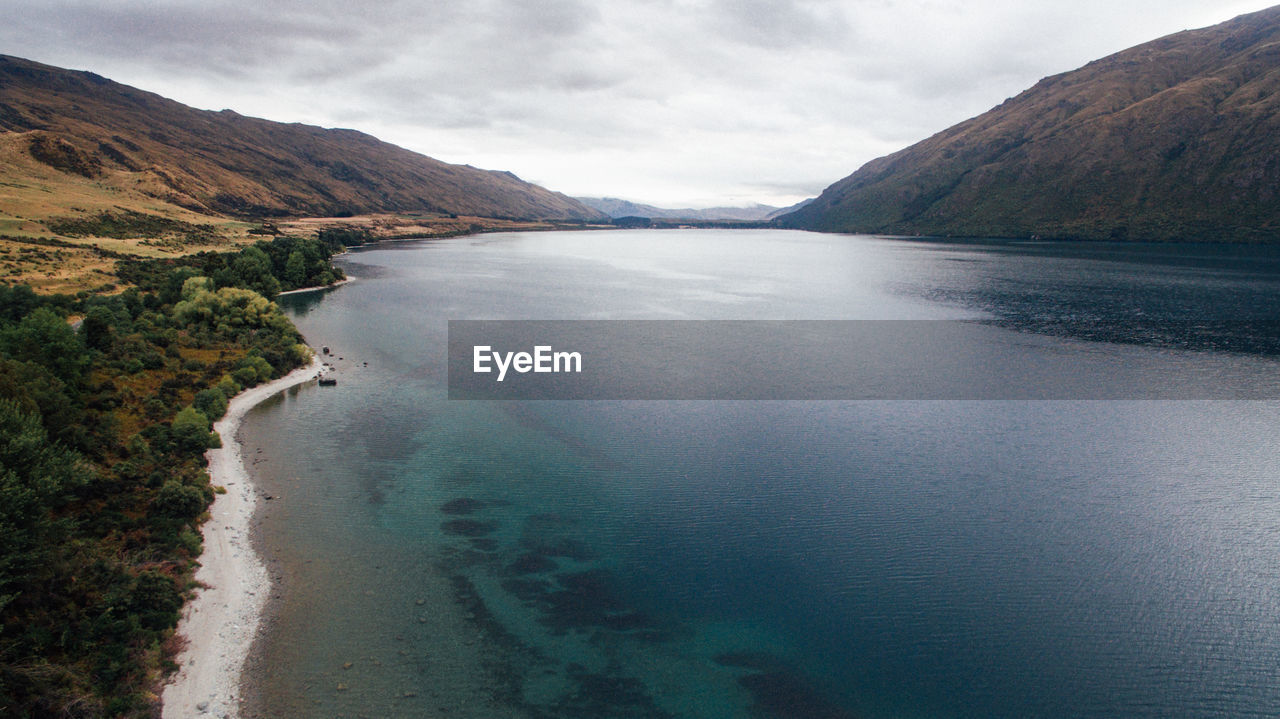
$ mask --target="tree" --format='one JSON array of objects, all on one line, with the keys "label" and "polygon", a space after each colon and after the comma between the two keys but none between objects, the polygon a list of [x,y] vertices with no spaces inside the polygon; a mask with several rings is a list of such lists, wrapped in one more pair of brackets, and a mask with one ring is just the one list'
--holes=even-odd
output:
[{"label": "tree", "polygon": [[[143,628],[155,631],[160,631],[176,625],[180,615],[183,599],[173,580],[167,576],[155,570],[145,570],[137,576],[130,599],[130,610],[137,615]],[[195,514],[203,511],[204,502],[201,496],[200,507]],[[181,489],[195,490],[187,486]]]},{"label": "tree", "polygon": [[174,306],[174,316],[178,323],[185,326],[200,324],[209,328],[236,332],[247,329],[268,328],[282,335],[291,336],[295,334],[291,324],[276,305],[253,290],[225,286],[215,292],[210,291],[213,282],[203,277],[188,279],[183,289],[183,299]]},{"label": "tree", "polygon": [[105,352],[110,350],[115,340],[115,334],[114,325],[116,321],[114,314],[106,307],[100,305],[92,308],[87,314],[81,326],[81,331],[85,345],[90,348]]},{"label": "tree", "polygon": [[271,379],[274,373],[274,367],[263,357],[255,354],[247,356],[240,361],[237,368],[232,373],[233,380],[243,386],[254,386]]},{"label": "tree", "polygon": [[28,314],[16,325],[0,331],[0,352],[14,359],[33,362],[47,368],[58,378],[72,386],[80,386],[83,382],[91,359],[75,330],[61,317],[47,307],[38,307]]},{"label": "tree", "polygon": [[71,530],[69,521],[54,518],[53,511],[66,503],[75,489],[87,481],[89,471],[77,454],[50,441],[38,418],[20,411],[18,404],[10,400],[0,400],[0,611],[17,599],[21,594],[56,572],[53,560]]},{"label": "tree", "polygon": [[179,301],[189,279],[199,276],[200,272],[195,267],[177,267],[169,272],[165,279],[164,285],[160,292],[160,299],[163,304],[173,304]]},{"label": "tree", "polygon": [[53,437],[65,440],[63,432],[77,423],[82,408],[72,397],[65,383],[56,377],[47,368],[33,362],[23,362],[7,359],[0,359],[0,399],[8,399],[16,403],[19,411],[40,418],[47,432]]},{"label": "tree", "polygon": [[250,246],[241,251],[232,262],[230,267],[235,280],[225,285],[247,288],[269,299],[274,297],[280,290],[280,284],[274,274],[271,260],[265,251],[255,246]]},{"label": "tree", "polygon": [[296,249],[289,254],[285,267],[284,278],[288,286],[292,289],[296,289],[304,286],[307,279],[307,273],[306,260],[302,251]]},{"label": "tree", "polygon": [[152,507],[155,513],[159,516],[171,519],[188,520],[196,518],[204,511],[207,504],[206,498],[197,488],[181,484],[176,481],[171,480],[164,483],[153,500]]},{"label": "tree", "polygon": [[172,435],[175,442],[182,449],[192,452],[202,452],[213,445],[213,438],[210,432],[210,422],[206,415],[191,406],[187,406],[178,412],[171,424]]},{"label": "tree", "polygon": [[41,300],[28,285],[18,285],[13,287],[0,286],[0,323],[7,322],[18,322],[35,308],[41,304]]},{"label": "tree", "polygon": [[202,390],[195,395],[193,406],[201,413],[211,420],[218,420],[225,414],[228,403],[227,398],[221,390],[216,387],[209,389]]}]

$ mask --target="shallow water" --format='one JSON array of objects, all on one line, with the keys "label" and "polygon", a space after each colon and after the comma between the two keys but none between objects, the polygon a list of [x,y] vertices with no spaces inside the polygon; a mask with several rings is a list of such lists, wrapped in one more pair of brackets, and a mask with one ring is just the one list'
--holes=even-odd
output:
[{"label": "shallow water", "polygon": [[1041,338],[1030,346],[1060,359],[1119,345],[1159,376],[1162,356],[1196,357],[1259,374],[1274,366],[1275,338],[1266,325],[1280,307],[1280,252],[1220,247],[926,242],[773,231],[494,234],[353,251],[341,261],[359,281],[330,292],[280,298],[312,345],[333,349],[338,387],[303,386],[252,412],[241,435],[266,494],[260,541],[278,578],[273,629],[252,668],[259,711],[292,716],[791,717],[1267,716],[1280,704],[1280,518],[1279,401],[470,402],[445,400],[445,328],[449,319],[980,319]]}]

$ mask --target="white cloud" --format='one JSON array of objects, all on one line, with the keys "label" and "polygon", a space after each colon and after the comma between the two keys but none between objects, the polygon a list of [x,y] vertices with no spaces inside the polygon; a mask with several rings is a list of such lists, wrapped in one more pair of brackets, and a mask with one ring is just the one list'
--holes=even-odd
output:
[{"label": "white cloud", "polygon": [[352,127],[448,161],[502,169],[572,194],[609,195],[668,205],[789,203],[813,194],[874,157],[896,150],[997,104],[1043,77],[1178,30],[1206,25],[1267,6],[1267,0],[1204,3],[1199,0],[1078,0],[1072,3],[1038,3],[1021,0],[595,0],[509,0],[348,2],[212,0],[86,2],[82,0],[10,0],[0,38],[6,53],[101,74],[206,109],[230,109],[275,120]]}]

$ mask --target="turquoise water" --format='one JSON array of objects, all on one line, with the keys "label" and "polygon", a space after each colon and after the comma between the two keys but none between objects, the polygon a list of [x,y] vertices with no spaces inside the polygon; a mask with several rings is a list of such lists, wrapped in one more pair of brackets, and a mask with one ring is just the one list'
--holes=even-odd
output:
[{"label": "turquoise water", "polygon": [[1262,331],[1280,307],[1280,252],[1222,247],[922,242],[772,231],[505,234],[381,246],[350,253],[341,262],[358,281],[330,292],[281,298],[311,345],[331,347],[338,387],[299,387],[252,412],[241,435],[265,494],[260,539],[277,582],[272,629],[250,669],[258,714],[291,716],[658,717],[956,717],[1269,716],[1280,703],[1280,464],[1274,445],[1280,414],[1277,401],[466,402],[445,400],[445,329],[449,319],[981,319],[1039,339],[1032,350],[1069,358],[1099,352],[1130,352],[1157,374],[1163,357],[1201,356],[1259,374],[1271,369],[1275,338]]}]

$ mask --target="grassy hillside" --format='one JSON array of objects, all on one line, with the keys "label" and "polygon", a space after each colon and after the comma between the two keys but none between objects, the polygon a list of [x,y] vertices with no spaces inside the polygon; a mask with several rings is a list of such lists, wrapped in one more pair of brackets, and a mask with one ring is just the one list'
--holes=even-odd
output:
[{"label": "grassy hillside", "polygon": [[43,292],[90,290],[114,281],[102,251],[140,256],[170,256],[215,249],[230,249],[258,238],[249,233],[265,218],[273,221],[312,216],[411,215],[415,224],[448,225],[453,232],[459,216],[467,217],[466,226],[603,218],[601,214],[568,197],[522,181],[510,174],[444,163],[352,130],[335,130],[249,118],[230,111],[202,111],[89,73],[62,69],[0,55],[0,285],[23,281]]},{"label": "grassy hillside", "polygon": [[785,226],[830,231],[947,235],[1147,240],[1280,241],[1280,8],[1272,8],[1208,28],[1178,33],[1093,62],[1075,71],[1050,77],[990,111],[889,156],[874,160],[824,191],[815,202],[779,220]]},{"label": "grassy hillside", "polygon": [[202,111],[89,73],[64,70],[17,58],[0,55],[0,129],[23,135],[31,155],[51,167],[95,181],[127,172],[128,188],[193,211],[244,217],[318,215],[375,212],[430,211],[504,218],[591,218],[598,214],[565,196],[522,181],[511,174],[443,163],[355,131],[274,122],[242,116],[232,111]]}]

